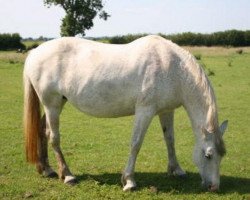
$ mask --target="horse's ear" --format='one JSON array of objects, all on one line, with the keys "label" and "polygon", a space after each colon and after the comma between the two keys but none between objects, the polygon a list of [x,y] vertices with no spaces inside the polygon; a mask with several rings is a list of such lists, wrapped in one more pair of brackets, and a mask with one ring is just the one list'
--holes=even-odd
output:
[{"label": "horse's ear", "polygon": [[222,137],[224,133],[227,128],[228,124],[228,120],[225,120],[220,126],[220,131]]}]

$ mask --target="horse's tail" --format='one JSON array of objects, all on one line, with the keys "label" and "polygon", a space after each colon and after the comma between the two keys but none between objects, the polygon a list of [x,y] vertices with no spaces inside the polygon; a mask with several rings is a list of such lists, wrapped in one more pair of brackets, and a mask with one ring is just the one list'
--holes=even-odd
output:
[{"label": "horse's tail", "polygon": [[39,136],[41,115],[40,110],[40,103],[37,94],[28,77],[24,75],[24,117],[23,115],[24,125],[25,140],[26,156],[27,162],[33,163],[34,164],[38,162],[38,147],[39,141],[41,138]]}]

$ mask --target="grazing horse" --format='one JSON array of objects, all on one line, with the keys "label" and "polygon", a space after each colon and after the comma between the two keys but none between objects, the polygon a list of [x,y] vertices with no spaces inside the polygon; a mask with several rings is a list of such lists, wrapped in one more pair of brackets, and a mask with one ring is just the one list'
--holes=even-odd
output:
[{"label": "grazing horse", "polygon": [[[173,126],[174,110],[181,106],[185,108],[191,121],[196,141],[194,152],[194,160],[199,170],[202,180],[202,184],[212,191],[218,190],[220,184],[219,167],[221,159],[225,153],[225,148],[222,137],[227,125],[227,121],[223,122],[220,127],[218,123],[217,110],[214,92],[207,77],[192,55],[175,44],[159,36],[150,35],[125,45],[117,45],[105,44],[78,38],[61,38],[44,43],[37,48],[31,51],[26,60],[24,70],[24,123],[27,161],[36,164],[39,173],[49,177],[57,174],[49,165],[47,149],[47,139],[51,143],[59,164],[59,176],[65,183],[74,184],[76,179],[69,170],[60,147],[59,116],[66,102],[70,103],[81,111],[89,115],[108,118],[135,115],[130,152],[127,165],[122,176],[123,187],[124,191],[130,190],[136,187],[134,176],[135,163],[146,132],[149,125],[155,115],[159,116],[160,121],[168,151],[168,173],[180,176],[185,175],[176,158],[174,143],[174,130]],[[43,106],[44,114],[42,117],[39,105]]]}]

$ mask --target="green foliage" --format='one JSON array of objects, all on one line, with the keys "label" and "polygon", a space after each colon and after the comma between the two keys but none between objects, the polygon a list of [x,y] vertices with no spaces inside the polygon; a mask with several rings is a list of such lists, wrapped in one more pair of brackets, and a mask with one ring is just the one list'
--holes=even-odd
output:
[{"label": "green foliage", "polygon": [[248,37],[248,33],[243,31],[233,30],[230,30],[222,32],[217,32],[210,34],[191,33],[191,32],[165,36],[170,39],[174,42],[180,45],[205,46],[235,46],[233,47],[240,46],[249,46],[250,44],[250,43],[247,42],[245,38]]},{"label": "green foliage", "polygon": [[79,34],[83,36],[85,35],[85,31],[86,29],[90,29],[93,25],[93,20],[99,12],[99,17],[105,20],[110,16],[108,13],[103,10],[103,5],[102,0],[44,0],[44,4],[49,6],[54,5],[58,5],[62,7],[65,11],[66,12],[66,16],[62,19],[61,30],[61,36],[74,36]]},{"label": "green foliage", "polygon": [[5,34],[0,34],[0,50],[10,50],[25,49],[25,47],[21,42],[21,38],[19,34],[17,33],[12,34],[4,33]]},{"label": "green foliage", "polygon": [[245,42],[245,46],[250,46],[250,30],[246,30],[248,31],[245,31],[244,36]]},{"label": "green foliage", "polygon": [[[235,47],[242,46],[250,46],[250,31],[249,31],[227,30],[229,31],[210,33],[212,34],[191,33],[191,32],[176,34],[169,35],[159,34],[161,36],[167,39],[171,40],[179,45],[184,46],[231,46]],[[144,36],[148,34],[137,34],[133,35],[129,34],[129,35],[120,36],[116,36],[107,38],[111,44],[123,44],[131,42],[134,40]]]},{"label": "green foliage", "polygon": [[127,34],[129,35],[122,36],[118,36],[110,37],[109,39],[109,43],[114,44],[124,44],[129,43],[139,38],[148,35],[146,34]]},{"label": "green foliage", "polygon": [[172,35],[167,36],[165,37],[180,45],[190,45],[194,46],[195,45],[199,46],[205,43],[206,43],[206,36],[203,35],[199,33],[197,34],[189,32],[185,33],[184,33]]}]

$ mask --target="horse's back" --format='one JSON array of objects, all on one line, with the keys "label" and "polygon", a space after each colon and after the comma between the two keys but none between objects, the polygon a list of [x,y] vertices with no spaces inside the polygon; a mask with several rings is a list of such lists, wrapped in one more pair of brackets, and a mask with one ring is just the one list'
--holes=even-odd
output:
[{"label": "horse's back", "polygon": [[[174,101],[174,89],[172,85],[174,77],[161,77],[175,72],[169,72],[171,63],[177,59],[173,57],[176,51],[172,43],[158,36],[147,36],[126,45],[115,45],[105,44],[77,38],[62,38],[50,41],[43,44],[31,52],[26,62],[25,72],[29,77],[35,89],[41,93],[40,98],[53,94],[66,97],[71,103],[84,112],[95,116],[104,117],[109,117],[129,115],[133,114],[137,103],[153,103],[153,101]],[[162,95],[162,99],[159,99],[158,95]],[[161,89],[162,94],[158,93]]]}]

